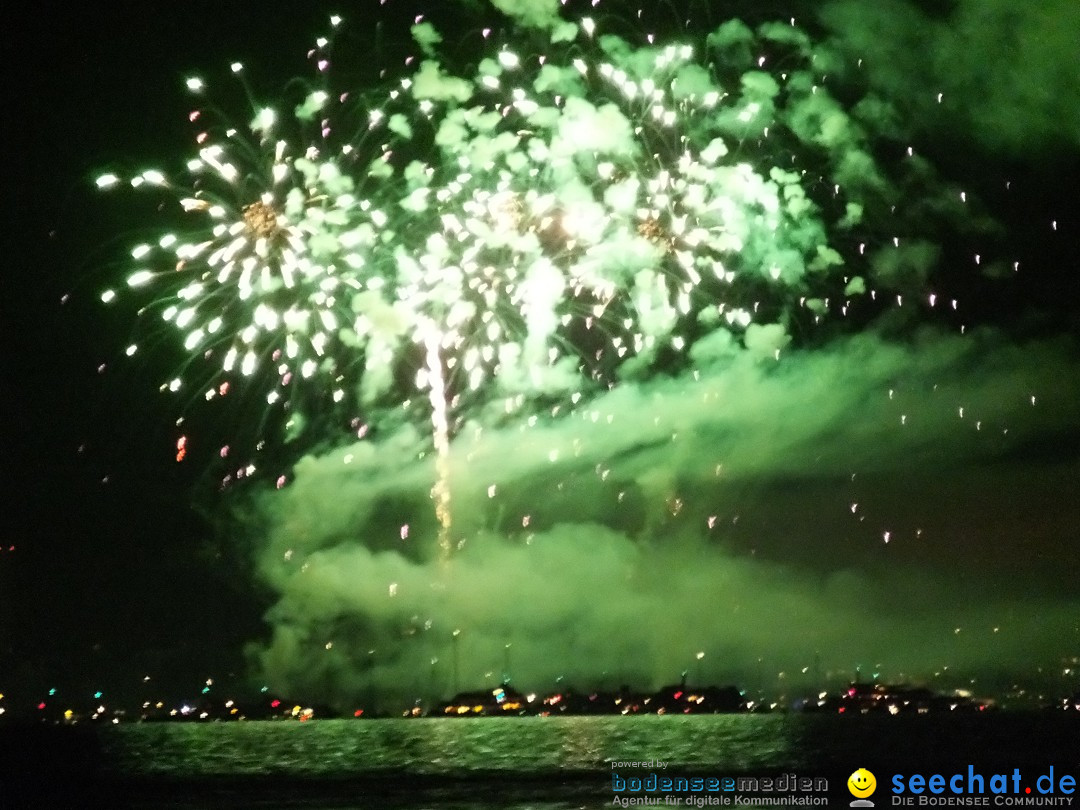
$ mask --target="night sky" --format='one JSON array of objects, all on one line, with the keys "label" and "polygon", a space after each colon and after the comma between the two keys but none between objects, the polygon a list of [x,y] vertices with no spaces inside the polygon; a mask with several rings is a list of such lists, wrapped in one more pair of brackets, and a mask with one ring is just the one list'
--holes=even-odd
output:
[{"label": "night sky", "polygon": [[[58,4],[5,29],[7,181],[3,291],[6,520],[0,539],[0,691],[36,698],[45,688],[127,694],[146,673],[175,691],[227,676],[335,702],[373,693],[407,696],[448,692],[452,631],[460,630],[461,680],[472,686],[509,674],[522,685],[661,686],[689,669],[703,679],[791,693],[869,673],[997,694],[1020,682],[1054,695],[1076,691],[1080,640],[1080,586],[1075,572],[1080,496],[1080,205],[1080,72],[1075,55],[1080,12],[1072,0],[1021,6],[1005,0],[963,0],[953,3],[680,3],[698,40],[727,19],[796,21],[837,58],[836,99],[872,133],[868,153],[887,174],[887,205],[870,216],[861,238],[883,252],[864,261],[851,234],[838,237],[838,249],[881,295],[841,316],[835,300],[819,323],[798,305],[800,279],[769,312],[788,335],[752,328],[732,341],[696,331],[685,354],[611,374],[571,406],[568,389],[533,392],[526,407],[504,419],[478,398],[456,412],[450,464],[457,549],[448,566],[436,550],[430,441],[424,402],[399,367],[389,395],[354,411],[372,433],[358,442],[355,424],[330,407],[311,416],[302,440],[282,442],[276,421],[243,399],[205,409],[197,396],[160,394],[157,386],[190,368],[181,333],[163,323],[147,334],[136,310],[154,299],[127,294],[107,308],[99,293],[126,285],[131,247],[180,221],[126,189],[103,195],[93,183],[103,171],[179,170],[193,151],[186,77],[204,75],[242,128],[251,117],[227,70],[238,59],[261,99],[271,100],[295,76],[312,76],[306,53],[333,11],[346,17],[339,81],[375,82],[384,67],[399,76],[420,0],[363,1],[351,7],[323,4],[119,3],[94,11]],[[505,19],[478,0],[431,12],[453,65],[476,65],[485,20],[499,43],[517,43]],[[682,25],[664,12],[637,23],[634,6],[603,0],[596,19],[626,39]],[[217,447],[266,440],[258,477],[219,488],[230,469]],[[884,252],[898,231],[924,249],[897,261]],[[190,437],[191,453],[177,464],[177,437]],[[905,169],[909,146],[927,170]]]}]

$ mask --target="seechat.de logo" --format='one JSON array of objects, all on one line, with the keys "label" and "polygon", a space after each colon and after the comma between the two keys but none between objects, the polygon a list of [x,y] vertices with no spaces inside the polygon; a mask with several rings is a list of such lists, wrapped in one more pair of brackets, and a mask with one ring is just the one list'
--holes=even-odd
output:
[{"label": "seechat.de logo", "polygon": [[850,803],[850,807],[874,807],[873,803],[867,798],[872,795],[876,789],[877,783],[874,774],[864,768],[860,768],[851,774],[846,783],[849,791],[856,799]]}]

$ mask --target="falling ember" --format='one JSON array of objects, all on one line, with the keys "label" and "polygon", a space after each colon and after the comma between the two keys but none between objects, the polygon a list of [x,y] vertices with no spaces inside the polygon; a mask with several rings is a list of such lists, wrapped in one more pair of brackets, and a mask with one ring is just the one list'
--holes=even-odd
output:
[{"label": "falling ember", "polygon": [[651,217],[641,222],[640,222],[637,228],[638,234],[653,243],[665,245],[669,244],[669,237],[658,219]]},{"label": "falling ember", "polygon": [[278,216],[274,208],[261,201],[257,201],[246,206],[242,210],[243,220],[249,231],[258,238],[270,239],[276,236],[280,231],[278,223]]}]

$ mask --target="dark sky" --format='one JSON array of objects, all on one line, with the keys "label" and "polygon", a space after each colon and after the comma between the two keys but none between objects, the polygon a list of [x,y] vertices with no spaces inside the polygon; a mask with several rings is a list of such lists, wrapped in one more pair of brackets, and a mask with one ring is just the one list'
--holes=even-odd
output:
[{"label": "dark sky", "polygon": [[[101,197],[91,182],[104,169],[174,164],[191,151],[183,79],[193,71],[224,76],[229,61],[241,60],[261,87],[276,88],[306,70],[305,51],[332,9],[359,21],[358,41],[373,42],[368,18],[381,13],[398,32],[416,4],[391,1],[391,9],[322,7],[323,3],[114,3],[100,10],[48,3],[5,28],[6,259],[0,272],[0,323],[4,332],[4,527],[0,540],[0,692],[61,684],[77,693],[104,682],[121,691],[144,671],[185,686],[241,668],[245,643],[267,637],[261,664],[285,686],[340,694],[384,685],[420,660],[447,654],[443,641],[404,653],[393,638],[401,623],[433,618],[441,639],[455,622],[475,622],[475,677],[481,678],[511,638],[524,671],[546,679],[552,643],[569,645],[561,670],[587,681],[589,655],[605,676],[664,681],[698,647],[709,649],[715,677],[742,677],[756,656],[784,669],[791,638],[773,628],[820,629],[819,646],[837,647],[853,611],[863,609],[883,647],[912,642],[890,671],[922,676],[953,657],[984,673],[996,655],[988,638],[949,648],[944,624],[1009,625],[998,684],[1041,651],[1049,668],[1080,648],[1075,543],[1080,516],[1079,209],[1080,119],[1074,42],[1043,34],[1075,30],[1076,12],[1066,2],[1009,17],[1002,2],[966,0],[945,11],[898,3],[833,2],[815,19],[804,4],[752,5],[759,14],[800,15],[820,35],[870,62],[864,84],[897,104],[906,138],[935,166],[941,184],[967,189],[996,225],[975,235],[935,230],[941,253],[925,287],[964,302],[964,316],[927,315],[928,332],[890,327],[887,317],[798,358],[778,376],[740,359],[722,375],[707,355],[696,362],[715,396],[733,404],[716,417],[696,407],[684,373],[627,386],[597,400],[631,426],[612,435],[589,432],[581,460],[547,472],[550,448],[574,447],[577,429],[558,422],[523,440],[495,431],[459,460],[461,502],[472,510],[476,552],[464,566],[472,585],[443,600],[423,596],[387,615],[379,605],[390,581],[421,584],[431,571],[375,539],[417,508],[416,464],[369,457],[345,480],[326,445],[306,458],[282,496],[256,506],[264,536],[241,533],[221,516],[237,503],[205,495],[216,474],[175,460],[177,401],[157,393],[163,370],[183,358],[179,337],[163,332],[157,349],[129,362],[122,355],[136,318],[132,302],[102,308],[97,295],[127,275],[120,260],[155,218],[128,200]],[[325,640],[395,650],[370,679],[306,663]],[[272,562],[298,536],[308,537],[317,584],[296,584]],[[530,560],[500,520],[535,511],[548,556]],[[662,650],[667,625],[723,609],[733,615]],[[643,505],[635,515],[586,478],[604,464]],[[980,249],[1023,273],[990,277],[970,265]],[[958,433],[956,418],[981,419],[1004,437],[993,441]],[[654,662],[619,669],[636,641],[657,647]],[[1065,635],[1061,647],[1020,644],[1032,627]],[[719,491],[700,471],[716,458],[731,470]],[[496,519],[482,496],[494,482],[506,496]],[[653,573],[627,586],[622,566],[629,558]],[[713,24],[752,6],[712,4]],[[672,428],[695,439],[676,451],[662,445]],[[629,627],[624,645],[605,646],[594,639]],[[828,666],[854,665],[854,656],[825,649]],[[532,565],[549,573],[538,585],[517,577]],[[332,492],[350,492],[355,509],[337,509]],[[911,416],[914,436],[884,427]],[[649,436],[656,402],[668,425]],[[671,614],[656,625],[641,614],[655,607]],[[273,635],[260,616],[274,604]],[[483,604],[503,618],[484,623]],[[712,517],[721,535],[699,530]],[[812,659],[813,643],[791,657]],[[386,444],[411,449],[407,435]],[[886,162],[900,141],[882,147]]]},{"label": "dark sky", "polygon": [[182,79],[193,69],[221,70],[228,61],[262,52],[262,64],[276,77],[303,64],[302,50],[279,61],[270,42],[289,30],[311,31],[324,14],[280,7],[272,14],[239,4],[116,3],[99,8],[57,3],[41,6],[6,28],[4,35],[10,70],[5,86],[6,139],[17,158],[4,164],[9,189],[5,234],[11,260],[2,271],[6,385],[4,476],[8,500],[0,574],[2,671],[40,685],[41,678],[85,685],[105,673],[129,675],[161,658],[158,668],[185,667],[184,678],[196,678],[235,658],[238,644],[256,626],[232,576],[218,569],[208,529],[192,508],[190,493],[198,474],[169,463],[173,404],[156,394],[156,374],[112,372],[134,313],[105,312],[97,303],[98,292],[113,280],[117,252],[141,224],[129,211],[104,209],[91,183],[103,166],[134,165],[169,154],[189,142]]}]

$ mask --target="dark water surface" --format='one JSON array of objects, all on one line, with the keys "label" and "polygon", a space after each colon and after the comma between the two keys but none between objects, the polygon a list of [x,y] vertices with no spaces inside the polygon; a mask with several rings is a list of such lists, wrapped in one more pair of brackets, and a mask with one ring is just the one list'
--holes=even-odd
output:
[{"label": "dark water surface", "polygon": [[[1080,777],[1080,719],[1062,715],[997,714],[986,716],[858,717],[775,715],[438,719],[184,724],[133,724],[110,727],[0,729],[0,807],[237,808],[442,808],[460,810],[507,808],[546,810],[613,806],[612,772],[624,777],[651,773],[721,776],[784,774],[828,778],[828,806],[848,806],[845,778],[860,766],[878,775],[877,807],[890,807],[890,780],[895,773],[966,773],[968,764],[987,775],[1019,770],[1029,782],[1050,768]],[[667,767],[628,767],[614,763],[658,761]]]}]

